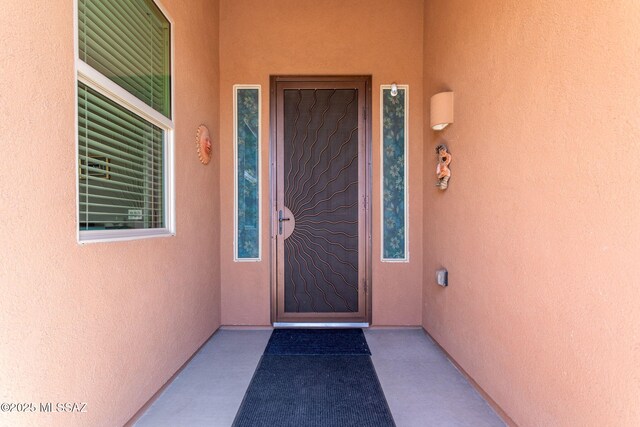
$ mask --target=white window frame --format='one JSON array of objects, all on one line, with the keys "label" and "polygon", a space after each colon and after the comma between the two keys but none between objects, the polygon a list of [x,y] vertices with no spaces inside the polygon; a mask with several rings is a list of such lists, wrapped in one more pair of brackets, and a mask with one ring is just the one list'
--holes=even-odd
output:
[{"label": "white window frame", "polygon": [[390,90],[392,85],[381,85],[380,88],[380,196],[381,200],[380,207],[380,234],[381,262],[396,263],[409,263],[409,202],[409,149],[408,145],[409,139],[409,85],[397,85],[397,88],[405,91],[405,110],[404,125],[405,129],[404,136],[404,161],[405,165],[404,170],[404,227],[405,237],[404,242],[405,246],[404,250],[405,258],[384,258],[384,202],[383,198],[384,192],[384,128],[382,122],[384,118],[384,89]]},{"label": "white window frame", "polygon": [[[262,125],[262,94],[261,85],[257,84],[235,84],[233,87],[233,133],[234,191],[233,223],[234,225],[233,252],[234,262],[260,262],[262,254],[262,176],[262,139],[261,135]],[[258,155],[257,159],[258,165],[257,169],[258,189],[258,258],[238,258],[238,166],[237,157],[238,153],[237,104],[237,95],[239,89],[258,89],[258,139],[257,143]]]},{"label": "white window frame", "polygon": [[[174,63],[175,39],[174,21],[163,6],[157,0],[153,0],[156,5],[170,24],[171,104],[171,120],[140,100],[80,59],[78,38],[79,34],[78,11],[78,0],[74,0],[74,43],[75,59],[74,63],[75,73],[75,110],[76,205],[76,220],[77,240],[79,244],[133,240],[146,238],[175,236],[176,232],[175,209],[175,162],[174,133],[175,105],[174,88],[175,76]],[[163,130],[164,136],[163,146],[164,158],[163,170],[164,188],[164,227],[148,229],[110,230],[80,230],[80,225],[79,156],[79,126],[78,83],[83,83],[125,109],[138,115],[145,120]]]}]

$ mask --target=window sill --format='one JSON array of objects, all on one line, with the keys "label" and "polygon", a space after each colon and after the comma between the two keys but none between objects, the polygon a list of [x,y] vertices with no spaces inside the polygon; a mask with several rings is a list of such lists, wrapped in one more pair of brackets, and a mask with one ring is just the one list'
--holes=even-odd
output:
[{"label": "window sill", "polygon": [[79,231],[78,236],[78,243],[82,245],[90,243],[104,243],[152,238],[161,237],[170,237],[175,236],[175,232],[168,229],[140,229],[130,230],[119,229],[115,230],[93,230]]}]

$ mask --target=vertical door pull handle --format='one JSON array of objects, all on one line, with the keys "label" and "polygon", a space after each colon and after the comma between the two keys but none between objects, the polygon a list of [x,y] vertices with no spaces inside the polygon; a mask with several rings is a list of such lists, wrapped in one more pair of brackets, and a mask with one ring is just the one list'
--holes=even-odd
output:
[{"label": "vertical door pull handle", "polygon": [[284,218],[283,214],[283,210],[280,210],[279,213],[278,217],[279,225],[278,227],[279,233],[277,234],[282,235],[283,229],[283,221],[288,221],[291,219],[289,218]]}]

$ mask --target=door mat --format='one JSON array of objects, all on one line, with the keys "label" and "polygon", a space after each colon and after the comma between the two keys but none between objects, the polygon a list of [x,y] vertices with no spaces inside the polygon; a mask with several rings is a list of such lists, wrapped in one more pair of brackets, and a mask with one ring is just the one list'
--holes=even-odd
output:
[{"label": "door mat", "polygon": [[266,355],[371,355],[367,342],[362,329],[350,328],[352,329],[275,329],[271,336],[264,353]]},{"label": "door mat", "polygon": [[[330,427],[356,426],[361,427],[395,427],[393,419],[375,371],[365,339],[366,353],[354,354],[272,354],[265,352],[260,361],[233,423],[234,427],[285,427],[289,426]],[[302,337],[296,341],[296,348],[302,348]],[[273,351],[281,347],[267,345],[267,351]],[[279,338],[274,339],[274,335],[282,335],[275,330],[271,338],[276,344]],[[328,345],[321,345],[322,351],[328,351]],[[324,339],[331,334],[316,334]],[[309,337],[307,333],[301,332],[300,336]],[[333,351],[342,351],[334,345]],[[362,330],[358,330],[363,337]]]}]

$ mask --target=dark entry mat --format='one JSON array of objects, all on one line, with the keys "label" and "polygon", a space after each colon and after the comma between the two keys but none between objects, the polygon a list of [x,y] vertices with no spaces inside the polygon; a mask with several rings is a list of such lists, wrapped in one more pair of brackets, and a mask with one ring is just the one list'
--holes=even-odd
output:
[{"label": "dark entry mat", "polygon": [[265,350],[265,355],[371,355],[362,329],[275,329],[272,334]]},{"label": "dark entry mat", "polygon": [[372,363],[370,356],[325,355],[321,356],[293,355],[269,355],[265,354],[259,363],[233,424],[236,427],[295,427],[305,426],[314,427],[350,426],[367,427],[390,427],[395,425]]}]

